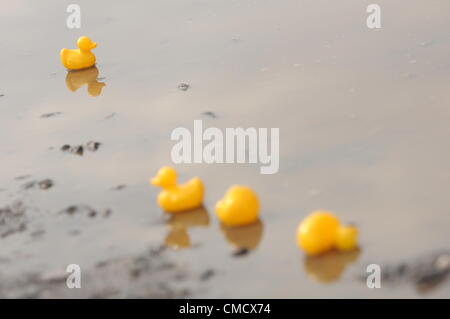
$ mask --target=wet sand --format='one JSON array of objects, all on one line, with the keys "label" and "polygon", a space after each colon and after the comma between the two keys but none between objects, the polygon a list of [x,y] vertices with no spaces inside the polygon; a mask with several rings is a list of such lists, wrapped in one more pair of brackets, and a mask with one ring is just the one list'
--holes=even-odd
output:
[{"label": "wet sand", "polygon": [[[66,4],[49,1],[12,1],[0,6],[0,29],[5,30],[1,42],[0,112],[1,144],[0,207],[21,208],[0,231],[0,276],[9,282],[1,296],[118,297],[262,297],[266,298],[357,297],[449,297],[448,282],[424,294],[407,282],[370,290],[359,277],[369,263],[396,264],[449,248],[450,152],[447,143],[450,92],[447,87],[450,74],[449,1],[376,1],[382,6],[383,29],[372,32],[365,25],[367,1],[344,0],[334,4],[324,0],[284,1],[162,1],[121,3],[78,1],[82,9],[82,30],[66,29]],[[176,165],[182,181],[194,176],[202,177],[206,186],[205,212],[186,220],[188,227],[173,227],[180,222],[167,220],[154,201],[158,191],[147,183],[161,165],[170,164],[171,132],[177,126],[192,128],[194,119],[202,119],[205,127],[280,127],[280,173],[273,175],[259,175],[259,165]],[[330,256],[325,262],[306,260],[295,244],[295,230],[300,220],[314,209],[333,210],[344,220],[359,225],[361,250],[353,256]],[[227,233],[219,224],[211,208],[231,184],[251,185],[261,197],[261,225],[241,234]],[[85,85],[72,92],[58,56],[61,47],[72,48],[78,36],[87,34],[96,42],[98,81],[106,83],[96,98],[89,95]],[[79,264],[96,284],[77,291],[64,289],[44,274],[59,274],[70,262]],[[191,247],[176,250],[169,247],[157,256],[145,257],[171,267],[145,272],[143,283],[136,284],[131,274],[135,260],[166,244]],[[96,152],[86,150],[82,156],[59,150],[64,145],[84,145],[91,140],[102,143]],[[120,279],[112,279],[97,266],[119,259]],[[145,286],[150,277],[170,287]],[[52,186],[43,190],[37,182],[51,178]],[[177,86],[184,82],[190,86],[185,92]],[[66,213],[71,206],[79,207],[74,214]],[[215,118],[201,113],[214,112]]]}]

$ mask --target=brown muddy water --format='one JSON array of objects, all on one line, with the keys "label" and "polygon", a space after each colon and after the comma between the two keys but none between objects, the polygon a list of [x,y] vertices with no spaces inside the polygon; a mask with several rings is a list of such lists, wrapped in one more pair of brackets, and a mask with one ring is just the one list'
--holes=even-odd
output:
[{"label": "brown muddy water", "polygon": [[[1,204],[0,297],[263,297],[267,298],[358,297],[450,297],[449,282],[442,281],[436,288],[421,292],[411,281],[383,281],[381,289],[369,289],[360,277],[371,262],[383,265],[414,264],[416,260],[449,249],[450,208],[450,148],[448,144],[450,106],[450,2],[446,0],[375,1],[382,7],[382,30],[372,31],[365,26],[367,1],[286,0],[154,1],[113,2],[109,1],[77,1],[82,10],[81,31],[65,27],[67,1],[16,1],[0,3],[1,54],[0,99],[1,154],[0,195]],[[206,185],[205,210],[170,219],[163,215],[154,201],[159,190],[147,184],[160,166],[170,164],[171,131],[178,126],[192,128],[194,119],[202,119],[204,126],[280,128],[280,171],[275,175],[260,175],[259,165],[205,164],[176,165],[181,181],[199,175]],[[295,231],[300,220],[314,209],[334,210],[343,221],[355,222],[360,228],[360,251],[345,256],[332,254],[320,259],[305,259],[295,244]],[[213,212],[214,204],[231,184],[251,185],[259,194],[262,207],[260,223],[243,230],[231,231],[221,228]],[[79,35],[89,35],[96,43],[97,68],[84,79],[69,77],[59,61],[58,51],[64,47],[73,48]],[[82,289],[66,289],[64,267],[75,262],[82,267]],[[102,143],[95,152],[84,147],[83,156],[60,150],[63,145],[84,145],[91,140]],[[191,85],[186,92],[178,88],[180,82]],[[216,116],[201,115],[212,111]]]}]

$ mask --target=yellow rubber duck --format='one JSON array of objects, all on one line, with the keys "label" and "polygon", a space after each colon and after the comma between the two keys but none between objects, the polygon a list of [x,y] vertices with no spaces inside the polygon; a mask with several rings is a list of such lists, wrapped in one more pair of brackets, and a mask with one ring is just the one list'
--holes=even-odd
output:
[{"label": "yellow rubber duck", "polygon": [[197,177],[193,178],[189,181],[181,185],[177,185],[176,177],[176,172],[172,167],[165,166],[160,169],[155,177],[150,182],[152,185],[161,187],[163,190],[159,193],[157,201],[159,205],[164,211],[174,213],[190,210],[200,207],[202,205],[204,190],[203,182]]},{"label": "yellow rubber duck", "polygon": [[87,83],[87,88],[88,92],[91,96],[95,97],[101,95],[102,89],[106,84],[97,80],[99,72],[96,66],[85,70],[81,70],[76,72],[67,72],[66,81],[66,86],[70,91],[74,92]]},{"label": "yellow rubber duck", "polygon": [[71,50],[65,48],[60,51],[60,56],[62,63],[67,69],[72,70],[80,70],[85,69],[91,67],[95,64],[96,60],[95,55],[90,51],[95,48],[97,44],[87,37],[83,36],[78,39],[77,44],[79,49],[75,49]]},{"label": "yellow rubber duck", "polygon": [[311,214],[302,221],[299,226],[297,232],[297,243],[308,255],[313,256],[322,254],[336,248],[341,251],[351,251],[357,247],[357,236],[358,232],[356,227],[351,225],[343,226],[335,215],[327,211],[316,211]]},{"label": "yellow rubber duck", "polygon": [[216,207],[216,213],[220,221],[226,226],[244,226],[255,222],[258,220],[259,210],[259,201],[257,196],[254,191],[247,187],[236,185],[229,188],[223,199],[217,202]]}]

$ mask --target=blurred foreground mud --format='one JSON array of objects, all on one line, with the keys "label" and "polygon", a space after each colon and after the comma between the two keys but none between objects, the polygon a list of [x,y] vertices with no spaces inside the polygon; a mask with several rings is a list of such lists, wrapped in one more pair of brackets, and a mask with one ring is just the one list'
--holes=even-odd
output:
[{"label": "blurred foreground mud", "polygon": [[94,267],[82,271],[81,288],[68,289],[66,282],[69,274],[63,269],[40,273],[31,273],[19,278],[8,278],[0,275],[1,280],[0,293],[0,298],[181,298],[188,297],[190,293],[188,289],[173,287],[172,283],[182,281],[187,277],[187,273],[168,260],[164,255],[164,248],[156,248],[135,256],[107,260],[97,263]]}]

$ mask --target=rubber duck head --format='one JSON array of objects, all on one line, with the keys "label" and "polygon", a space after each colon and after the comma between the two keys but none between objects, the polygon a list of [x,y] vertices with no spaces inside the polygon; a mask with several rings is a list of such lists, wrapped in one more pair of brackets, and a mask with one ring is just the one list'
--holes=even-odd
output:
[{"label": "rubber duck head", "polygon": [[96,48],[97,44],[95,42],[91,41],[91,39],[85,36],[83,36],[78,39],[77,44],[78,48],[82,51],[89,51],[95,48]]},{"label": "rubber duck head", "polygon": [[168,189],[176,187],[176,171],[171,167],[165,166],[160,169],[155,177],[150,180],[150,182],[152,185],[161,187],[165,189]]}]

